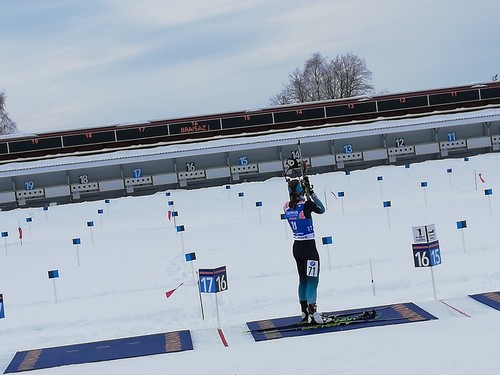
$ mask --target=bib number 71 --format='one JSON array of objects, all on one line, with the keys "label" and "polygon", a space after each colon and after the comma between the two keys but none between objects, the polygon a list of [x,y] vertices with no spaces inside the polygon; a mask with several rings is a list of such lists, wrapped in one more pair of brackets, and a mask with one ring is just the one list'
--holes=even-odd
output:
[{"label": "bib number 71", "polygon": [[319,273],[319,261],[315,260],[308,260],[307,263],[307,276],[310,277],[318,277]]}]

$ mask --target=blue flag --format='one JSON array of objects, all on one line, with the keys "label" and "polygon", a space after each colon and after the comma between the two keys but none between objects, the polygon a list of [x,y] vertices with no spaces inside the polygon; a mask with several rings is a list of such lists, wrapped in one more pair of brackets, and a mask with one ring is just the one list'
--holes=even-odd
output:
[{"label": "blue flag", "polygon": [[80,245],[81,243],[81,239],[79,238],[75,238],[71,241],[73,241],[73,245]]},{"label": "blue flag", "polygon": [[185,258],[187,262],[191,261],[196,260],[196,256],[194,252],[190,253],[186,253],[185,255]]},{"label": "blue flag", "polygon": [[50,270],[52,271],[48,271],[48,275],[49,279],[59,278],[59,274],[58,270]]},{"label": "blue flag", "polygon": [[5,318],[4,308],[3,299],[3,294],[0,294],[0,319]]},{"label": "blue flag", "polygon": [[462,229],[467,228],[467,224],[465,220],[461,221],[457,221],[456,226],[457,224],[457,229]]},{"label": "blue flag", "polygon": [[330,236],[326,237],[322,237],[322,244],[325,245],[332,244],[333,242],[332,237]]}]

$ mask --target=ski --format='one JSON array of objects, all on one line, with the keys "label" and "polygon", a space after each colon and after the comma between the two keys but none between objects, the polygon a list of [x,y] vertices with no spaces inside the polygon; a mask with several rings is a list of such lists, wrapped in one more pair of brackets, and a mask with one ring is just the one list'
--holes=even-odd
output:
[{"label": "ski", "polygon": [[281,332],[304,331],[324,328],[328,328],[342,326],[348,326],[355,325],[372,322],[377,322],[398,321],[402,319],[401,317],[381,318],[378,315],[377,317],[364,319],[341,319],[335,320],[329,323],[321,324],[306,325],[302,326],[292,327],[281,329],[277,329],[274,331],[265,331],[263,332],[259,331],[255,332],[258,334],[264,334],[272,332],[276,332],[283,333]]},{"label": "ski", "polygon": [[356,321],[361,322],[379,319],[381,315],[379,311],[388,307],[381,307],[383,308],[367,310],[354,313],[347,313],[332,315],[323,314],[323,316],[334,319],[331,322],[322,324],[310,324],[304,321],[300,321],[285,325],[249,330],[248,332],[264,333],[270,331],[297,330],[336,326],[337,325],[346,325]]}]

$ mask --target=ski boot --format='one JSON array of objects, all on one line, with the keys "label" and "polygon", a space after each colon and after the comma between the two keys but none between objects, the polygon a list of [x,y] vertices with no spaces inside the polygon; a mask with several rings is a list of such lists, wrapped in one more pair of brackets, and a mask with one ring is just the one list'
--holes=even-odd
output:
[{"label": "ski boot", "polygon": [[302,322],[308,322],[308,305],[306,300],[302,300],[300,301],[301,309],[301,314]]},{"label": "ski boot", "polygon": [[334,317],[327,316],[317,312],[317,308],[315,303],[313,304],[309,304],[308,307],[308,323],[311,324],[324,324],[332,322],[334,319]]}]

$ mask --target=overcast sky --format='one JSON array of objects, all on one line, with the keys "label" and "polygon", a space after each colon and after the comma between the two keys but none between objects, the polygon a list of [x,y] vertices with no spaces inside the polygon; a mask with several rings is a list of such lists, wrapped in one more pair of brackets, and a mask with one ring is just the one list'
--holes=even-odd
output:
[{"label": "overcast sky", "polygon": [[500,70],[499,26],[500,0],[439,0],[307,0],[213,0],[209,1],[131,0],[0,0],[0,90],[7,95],[6,108],[21,132],[42,132],[257,108],[269,106],[269,98],[281,90],[290,73],[316,52],[330,59],[350,51],[364,59],[372,74],[376,91],[400,92],[490,81]]}]

